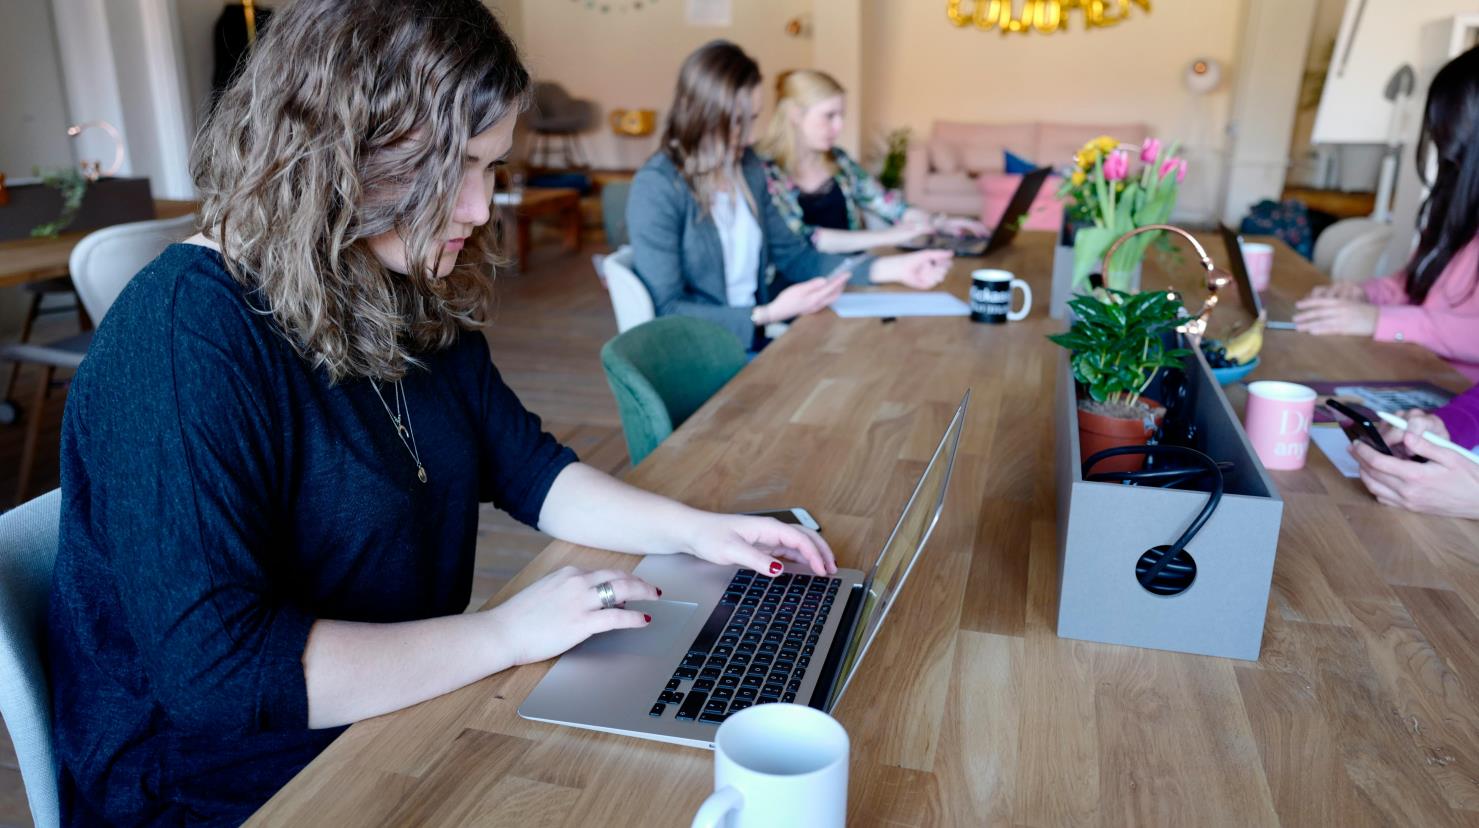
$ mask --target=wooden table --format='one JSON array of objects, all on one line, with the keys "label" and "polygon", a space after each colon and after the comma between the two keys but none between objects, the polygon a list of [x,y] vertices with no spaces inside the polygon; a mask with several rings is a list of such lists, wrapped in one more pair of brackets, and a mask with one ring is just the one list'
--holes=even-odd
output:
[{"label": "wooden table", "polygon": [[[857,825],[1447,825],[1479,822],[1479,525],[1384,509],[1314,451],[1306,470],[1273,474],[1287,502],[1261,660],[1245,662],[1059,639],[1054,633],[1058,569],[1053,490],[1052,382],[1057,353],[1042,337],[1060,324],[1046,318],[1051,236],[1029,232],[992,261],[1032,281],[1040,302],[1027,322],[992,327],[962,319],[843,320],[826,313],[801,320],[629,475],[633,482],[707,508],[734,510],[804,505],[818,517],[844,565],[864,567],[876,555],[964,389],[975,389],[947,504],[935,534],[837,715],[853,738],[849,811]],[[252,824],[684,826],[712,786],[712,758],[703,751],[525,721],[514,712],[549,664],[513,669],[417,707],[355,725],[259,811]],[[1415,346],[1270,334],[1259,377],[1383,378],[1424,376],[1456,389],[1463,382],[1441,362]],[[559,565],[633,567],[637,559],[554,542],[503,592],[506,596]],[[1281,246],[1273,270],[1279,302],[1301,294],[1321,277]],[[964,297],[972,262],[960,262],[946,287]]]},{"label": "wooden table", "polygon": [[513,224],[515,228],[515,237],[517,264],[520,272],[526,269],[532,244],[532,223],[536,218],[553,217],[562,223],[564,248],[568,251],[578,250],[580,245],[581,219],[578,190],[566,188],[525,188],[522,193],[521,200],[515,204],[499,205],[500,218],[504,225]]},{"label": "wooden table", "polygon": [[[20,239],[0,242],[0,288],[19,285],[67,275],[70,255],[77,243],[91,231],[62,234],[52,239]],[[155,199],[156,218],[163,219],[178,217],[194,211],[198,206],[196,202]]]}]

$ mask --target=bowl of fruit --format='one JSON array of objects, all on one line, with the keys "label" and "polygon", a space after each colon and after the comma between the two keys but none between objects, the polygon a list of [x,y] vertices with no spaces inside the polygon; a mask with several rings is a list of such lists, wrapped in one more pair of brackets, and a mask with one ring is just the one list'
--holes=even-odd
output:
[{"label": "bowl of fruit", "polygon": [[1258,356],[1262,343],[1263,326],[1260,321],[1248,329],[1227,340],[1203,339],[1200,346],[1209,366],[1220,385],[1225,386],[1241,381],[1256,369],[1260,361]]}]

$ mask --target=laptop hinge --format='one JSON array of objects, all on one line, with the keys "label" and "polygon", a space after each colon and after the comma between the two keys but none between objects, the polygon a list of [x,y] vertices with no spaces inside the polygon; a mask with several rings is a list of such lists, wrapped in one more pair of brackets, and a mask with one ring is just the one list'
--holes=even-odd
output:
[{"label": "laptop hinge", "polygon": [[850,591],[837,632],[824,662],[812,695],[806,705],[824,712],[828,712],[828,702],[835,686],[842,659],[851,644],[855,625],[860,614],[866,587],[862,584],[857,584]]}]

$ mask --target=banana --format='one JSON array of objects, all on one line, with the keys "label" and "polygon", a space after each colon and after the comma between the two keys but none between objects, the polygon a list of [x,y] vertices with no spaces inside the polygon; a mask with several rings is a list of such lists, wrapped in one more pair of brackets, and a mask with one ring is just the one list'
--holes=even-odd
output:
[{"label": "banana", "polygon": [[1265,321],[1261,318],[1255,321],[1249,328],[1224,343],[1225,354],[1228,359],[1239,364],[1246,364],[1258,356],[1263,344]]}]

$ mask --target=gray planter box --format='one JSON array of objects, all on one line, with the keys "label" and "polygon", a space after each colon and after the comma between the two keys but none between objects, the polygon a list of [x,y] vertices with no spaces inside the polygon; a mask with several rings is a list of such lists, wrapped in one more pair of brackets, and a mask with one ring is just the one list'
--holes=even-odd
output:
[{"label": "gray planter box", "polygon": [[1197,566],[1191,586],[1175,596],[1161,596],[1145,590],[1134,576],[1137,562],[1148,549],[1175,541],[1208,500],[1205,492],[1085,481],[1081,474],[1075,388],[1065,350],[1059,359],[1055,421],[1057,451],[1056,480],[1060,568],[1058,633],[1061,637],[1250,660],[1258,659],[1283,508],[1283,500],[1251,447],[1241,426],[1198,350],[1186,363],[1194,387],[1194,420],[1206,453],[1219,461],[1233,461],[1235,469],[1225,474],[1225,491],[1218,509],[1187,548]]}]

